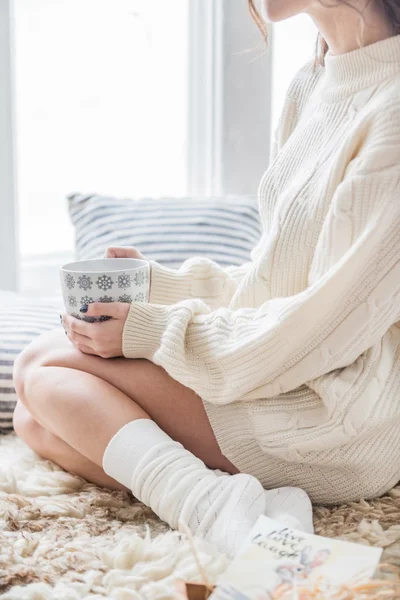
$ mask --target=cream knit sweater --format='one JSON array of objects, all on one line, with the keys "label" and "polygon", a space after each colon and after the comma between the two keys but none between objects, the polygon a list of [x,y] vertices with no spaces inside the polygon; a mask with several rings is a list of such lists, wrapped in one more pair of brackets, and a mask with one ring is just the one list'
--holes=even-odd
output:
[{"label": "cream knit sweater", "polygon": [[127,358],[144,357],[163,367],[174,378],[199,394],[203,402],[222,452],[241,470],[257,476],[266,488],[291,484],[304,488],[316,502],[335,503],[383,494],[400,479],[400,35],[345,54],[326,57],[326,66],[313,71],[311,62],[298,72],[290,87],[276,134],[272,161],[259,186],[259,208],[264,235],[252,253],[252,261],[242,267],[224,269],[204,258],[189,259],[176,272],[153,262],[150,305],[132,304],[124,329],[122,350]]}]

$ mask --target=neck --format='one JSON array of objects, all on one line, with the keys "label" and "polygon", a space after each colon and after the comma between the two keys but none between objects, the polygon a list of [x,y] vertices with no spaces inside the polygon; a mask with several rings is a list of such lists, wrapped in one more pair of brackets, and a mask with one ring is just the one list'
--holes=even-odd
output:
[{"label": "neck", "polygon": [[382,9],[369,0],[355,0],[350,6],[344,2],[327,7],[320,2],[316,2],[306,11],[315,23],[321,34],[328,44],[331,55],[343,54],[385,39],[393,35],[392,29]]},{"label": "neck", "polygon": [[365,47],[355,49],[355,50],[335,55],[329,50],[325,57],[324,75],[321,81],[321,88],[320,93],[322,100],[329,103],[353,96],[364,90],[367,97],[379,83],[394,77],[398,78],[400,74],[400,34],[372,43]]}]

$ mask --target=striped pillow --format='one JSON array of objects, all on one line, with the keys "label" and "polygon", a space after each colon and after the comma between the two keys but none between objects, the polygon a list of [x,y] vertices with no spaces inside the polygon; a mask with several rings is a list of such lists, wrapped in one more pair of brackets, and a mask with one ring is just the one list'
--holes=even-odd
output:
[{"label": "striped pillow", "polygon": [[135,246],[147,257],[172,268],[179,267],[184,260],[194,256],[203,256],[214,260],[223,266],[240,265],[250,260],[250,252],[261,236],[261,228],[256,197],[182,198],[165,198],[119,199],[96,195],[73,194],[68,197],[71,218],[75,227],[77,259],[102,257],[107,246]]},{"label": "striped pillow", "polygon": [[13,363],[23,348],[31,342],[33,338],[44,332],[60,325],[59,317],[61,302],[54,299],[37,299],[9,292],[0,291],[0,434],[12,430],[12,416],[16,401],[16,395],[12,379]]}]

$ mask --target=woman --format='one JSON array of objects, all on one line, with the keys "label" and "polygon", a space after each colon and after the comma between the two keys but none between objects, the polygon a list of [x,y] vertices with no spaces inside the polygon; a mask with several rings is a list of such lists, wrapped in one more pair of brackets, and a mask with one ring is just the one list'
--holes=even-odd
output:
[{"label": "woman", "polygon": [[[307,64],[295,77],[289,89],[275,138],[273,157],[259,187],[259,205],[264,232],[247,265],[225,270],[207,259],[190,259],[177,271],[152,263],[150,304],[93,304],[80,309],[92,316],[108,313],[113,319],[102,323],[88,324],[65,315],[62,319],[68,338],[55,331],[30,344],[15,365],[15,382],[19,398],[14,421],[16,433],[41,455],[99,485],[129,490],[175,528],[181,521],[228,552],[234,552],[258,516],[264,513],[306,530],[311,529],[307,492],[315,502],[336,503],[381,495],[400,480],[400,0],[339,0],[332,6],[316,0],[263,0],[264,18],[275,22],[304,11],[316,22],[323,40],[320,65]],[[107,256],[141,256],[133,249],[110,249]],[[258,18],[254,4],[250,2],[251,12]]]}]

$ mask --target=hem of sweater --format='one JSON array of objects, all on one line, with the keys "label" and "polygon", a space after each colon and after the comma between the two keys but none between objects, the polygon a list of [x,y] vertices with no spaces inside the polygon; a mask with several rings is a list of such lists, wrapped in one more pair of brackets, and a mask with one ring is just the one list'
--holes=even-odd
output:
[{"label": "hem of sweater", "polygon": [[380,497],[386,494],[392,489],[393,489],[400,480],[400,466],[398,470],[396,473],[388,482],[388,483],[383,486],[380,489],[377,493],[376,497]]},{"label": "hem of sweater", "polygon": [[[203,400],[204,407],[217,442],[222,454],[242,473],[250,474],[258,479],[266,490],[284,486],[295,486],[304,489],[308,494],[314,504],[328,506],[360,501],[362,495],[357,496],[349,492],[346,484],[342,489],[338,489],[338,470],[337,466],[331,483],[332,491],[326,488],[321,491],[318,482],[326,483],[330,465],[321,466],[304,463],[294,464],[281,459],[264,451],[258,443],[248,418],[248,404],[244,402],[225,405],[215,405]],[[375,487],[373,493],[363,496],[365,500],[380,497],[388,493],[400,480],[400,467],[394,470],[394,475],[387,473],[386,483],[379,488]],[[315,478],[310,479],[310,472],[315,470]],[[343,476],[349,481],[349,473],[344,472]],[[324,466],[328,472],[323,472]]]},{"label": "hem of sweater", "polygon": [[[202,399],[203,405],[217,442],[222,454],[226,458],[243,473],[250,473],[249,469],[254,463],[254,446],[257,446],[251,427],[248,421],[246,406],[241,402],[225,405],[216,405]],[[251,445],[251,450],[246,453],[246,446]],[[263,453],[259,447],[257,452]]]}]

